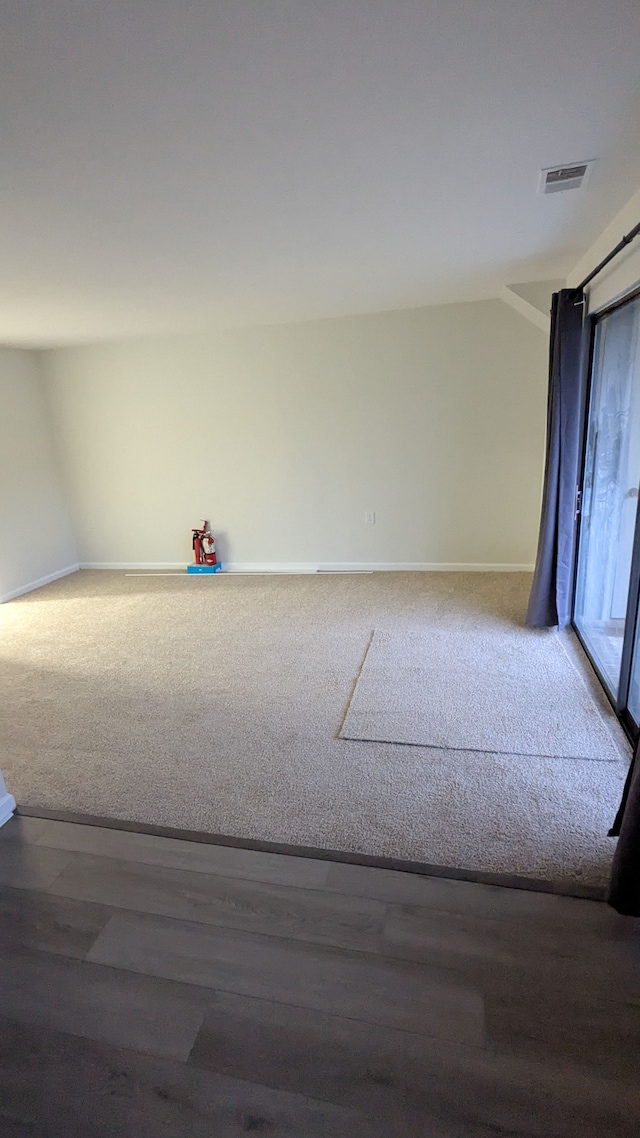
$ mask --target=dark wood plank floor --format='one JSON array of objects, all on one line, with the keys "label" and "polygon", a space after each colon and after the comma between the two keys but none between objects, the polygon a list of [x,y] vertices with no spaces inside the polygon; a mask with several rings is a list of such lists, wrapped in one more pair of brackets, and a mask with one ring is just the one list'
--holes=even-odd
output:
[{"label": "dark wood plank floor", "polygon": [[434,1138],[636,1138],[640,1131],[640,922],[619,916],[598,902],[224,847],[34,818],[15,818],[0,831],[0,1138],[224,1138],[255,1132],[277,1137]]}]

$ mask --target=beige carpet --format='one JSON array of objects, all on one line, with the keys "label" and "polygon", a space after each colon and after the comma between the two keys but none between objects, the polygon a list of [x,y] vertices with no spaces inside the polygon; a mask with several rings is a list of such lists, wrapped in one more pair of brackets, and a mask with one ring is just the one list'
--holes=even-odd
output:
[{"label": "beige carpet", "polygon": [[[629,755],[622,743],[619,762],[549,759],[347,741],[337,738],[373,628],[397,634],[420,634],[464,628],[509,633],[522,622],[529,584],[527,574],[382,574],[363,576],[132,578],[116,572],[83,571],[0,607],[0,767],[19,803],[282,842],[333,848],[465,868],[546,878],[559,885],[605,884],[614,844],[605,836],[619,801]],[[614,734],[618,727],[586,665],[580,665]]]},{"label": "beige carpet", "polygon": [[416,632],[373,632],[340,736],[346,739],[534,756],[619,762],[620,754],[599,707],[563,645],[564,638],[554,631],[519,628],[473,628],[461,622],[458,627]]}]

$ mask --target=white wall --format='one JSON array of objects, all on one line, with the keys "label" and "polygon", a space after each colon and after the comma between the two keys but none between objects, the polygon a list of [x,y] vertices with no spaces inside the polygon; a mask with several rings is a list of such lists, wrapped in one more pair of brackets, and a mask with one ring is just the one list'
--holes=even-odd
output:
[{"label": "white wall", "polygon": [[[223,333],[56,350],[43,353],[45,377],[83,564],[183,564],[191,559],[190,526],[206,515],[219,535],[222,559],[237,565],[447,564],[530,565],[535,555],[543,464],[547,376],[546,335],[498,300]],[[365,510],[376,510],[376,525],[364,525]]]},{"label": "white wall", "polygon": [[69,514],[53,450],[50,423],[42,385],[37,352],[0,347],[0,601],[7,600],[77,567],[78,557]]},{"label": "white wall", "polygon": [[[594,312],[636,287],[640,284],[640,235],[606,267],[595,279],[589,290],[589,311]],[[576,287],[588,274],[619,242],[628,233],[640,222],[640,189],[625,206],[580,260],[567,280],[567,287]]]}]

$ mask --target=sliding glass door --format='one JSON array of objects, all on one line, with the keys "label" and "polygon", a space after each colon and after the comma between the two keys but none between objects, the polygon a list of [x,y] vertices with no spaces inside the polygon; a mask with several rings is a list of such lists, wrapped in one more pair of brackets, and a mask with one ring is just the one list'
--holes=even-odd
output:
[{"label": "sliding glass door", "polygon": [[631,728],[640,724],[640,648],[635,652],[639,581],[640,540],[636,537],[640,475],[640,295],[597,317],[594,323],[590,398],[587,416],[585,461],[582,495],[574,611],[574,624],[620,715],[631,712]]}]

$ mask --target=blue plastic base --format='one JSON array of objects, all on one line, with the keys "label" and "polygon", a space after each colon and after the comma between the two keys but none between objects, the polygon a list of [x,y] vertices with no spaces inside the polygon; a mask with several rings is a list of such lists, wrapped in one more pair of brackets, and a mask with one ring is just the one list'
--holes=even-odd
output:
[{"label": "blue plastic base", "polygon": [[218,563],[214,565],[200,565],[192,564],[187,567],[187,573],[192,574],[212,574],[222,570],[222,565]]}]

